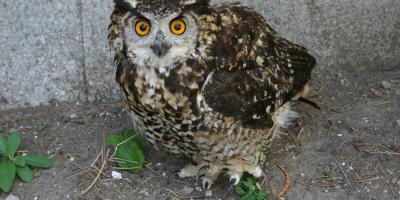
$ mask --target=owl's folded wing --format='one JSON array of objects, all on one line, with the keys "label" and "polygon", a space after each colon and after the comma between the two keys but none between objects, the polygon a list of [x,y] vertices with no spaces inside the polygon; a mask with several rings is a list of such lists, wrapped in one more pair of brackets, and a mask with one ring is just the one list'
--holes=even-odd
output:
[{"label": "owl's folded wing", "polygon": [[209,107],[215,111],[225,115],[234,117],[248,124],[259,124],[260,121],[267,123],[272,120],[265,120],[264,118],[270,119],[272,114],[286,102],[294,98],[304,87],[310,78],[312,70],[315,64],[315,59],[304,48],[280,38],[269,41],[257,51],[260,54],[251,56],[238,66],[236,67],[231,65],[228,67],[221,66],[217,68],[211,76],[203,91],[205,100]]}]

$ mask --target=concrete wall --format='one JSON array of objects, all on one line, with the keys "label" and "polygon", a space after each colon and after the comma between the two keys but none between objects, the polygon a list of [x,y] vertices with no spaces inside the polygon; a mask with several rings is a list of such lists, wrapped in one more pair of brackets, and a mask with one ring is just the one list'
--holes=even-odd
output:
[{"label": "concrete wall", "polygon": [[[107,28],[112,7],[112,0],[0,0],[0,110],[44,104],[53,99],[64,101],[111,101],[120,99],[120,91],[114,80],[114,68],[112,64],[112,55],[107,44]],[[307,47],[317,58],[319,63],[318,71],[343,70],[351,73],[372,70],[388,70],[400,68],[400,0],[361,0],[357,1],[345,0],[241,0],[244,4],[254,8],[263,14],[274,28],[284,36],[291,40]]]}]

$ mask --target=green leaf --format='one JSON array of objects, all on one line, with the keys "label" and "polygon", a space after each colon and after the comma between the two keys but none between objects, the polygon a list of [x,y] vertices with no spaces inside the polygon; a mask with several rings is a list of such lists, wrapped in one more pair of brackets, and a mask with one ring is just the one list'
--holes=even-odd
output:
[{"label": "green leaf", "polygon": [[20,156],[16,156],[13,161],[17,166],[21,167],[25,167],[26,165],[26,163],[24,159]]},{"label": "green leaf", "polygon": [[27,166],[23,167],[17,167],[17,173],[19,178],[24,182],[31,182],[33,178],[33,174],[31,169]]},{"label": "green leaf", "polygon": [[135,142],[131,140],[130,140],[125,143],[119,146],[117,150],[117,155],[116,153],[117,158],[127,161],[122,161],[118,162],[118,166],[122,168],[126,169],[135,173],[137,173],[141,171],[144,161],[144,154],[143,152]]},{"label": "green leaf", "polygon": [[53,166],[53,161],[46,157],[47,156],[35,155],[28,155],[26,156],[22,156],[22,157],[25,161],[27,166],[28,165],[33,167],[44,168],[49,168]]},{"label": "green leaf", "polygon": [[21,138],[19,134],[20,133],[12,133],[8,136],[7,143],[7,155],[11,157],[12,156],[15,154],[19,147],[21,142]]},{"label": "green leaf", "polygon": [[7,144],[3,136],[0,135],[0,154],[4,154],[5,156],[7,148]]},{"label": "green leaf", "polygon": [[111,145],[115,148],[118,144],[122,142],[122,136],[120,135],[109,135],[108,137],[107,135],[106,142],[107,144]]},{"label": "green leaf", "polygon": [[137,143],[137,144],[139,148],[143,151],[144,151],[145,147],[145,140],[142,138],[136,137],[132,139]]},{"label": "green leaf", "polygon": [[247,193],[241,197],[240,200],[256,200],[254,199],[253,198],[253,193]]},{"label": "green leaf", "polygon": [[16,167],[13,162],[9,161],[5,161],[0,163],[0,187],[5,193],[9,192],[11,188],[15,178],[16,172]]},{"label": "green leaf", "polygon": [[268,193],[264,191],[262,191],[260,190],[257,195],[256,198],[258,200],[263,200],[267,199],[268,195]]},{"label": "green leaf", "polygon": [[133,136],[134,134],[134,133],[133,129],[129,128],[128,128],[124,130],[122,134],[124,137],[124,139],[126,139]]},{"label": "green leaf", "polygon": [[242,186],[241,188],[241,184],[239,184],[235,186],[235,193],[241,196],[245,194],[246,192],[246,191]]}]

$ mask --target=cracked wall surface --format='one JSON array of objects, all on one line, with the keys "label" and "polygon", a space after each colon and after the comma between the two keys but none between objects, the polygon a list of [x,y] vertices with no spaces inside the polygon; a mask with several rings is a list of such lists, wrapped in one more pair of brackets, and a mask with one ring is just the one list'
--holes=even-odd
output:
[{"label": "cracked wall surface", "polygon": [[[90,102],[102,101],[102,102],[119,100],[121,96],[119,87],[115,82],[115,69],[112,64],[113,55],[107,44],[107,28],[112,8],[112,0],[70,0],[66,1],[52,0],[34,0],[30,1],[16,0],[0,0],[0,110],[40,105],[45,104],[52,100]],[[307,47],[318,60],[318,70],[340,70],[350,73],[355,73],[367,70],[390,70],[400,68],[400,0],[365,0],[357,1],[339,0],[335,1],[323,0],[300,0],[296,1],[286,0],[242,0],[242,3],[262,13],[267,19],[268,23],[286,38]]]}]

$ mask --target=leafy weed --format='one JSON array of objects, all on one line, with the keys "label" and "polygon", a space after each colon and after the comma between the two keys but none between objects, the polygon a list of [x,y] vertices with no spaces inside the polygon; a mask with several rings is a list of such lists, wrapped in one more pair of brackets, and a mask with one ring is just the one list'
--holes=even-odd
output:
[{"label": "leafy weed", "polygon": [[[19,132],[9,133],[7,140],[0,134],[0,188],[6,193],[10,191],[13,184],[16,176],[18,176],[21,181],[26,182],[31,182],[33,178],[31,167],[42,168],[49,168],[53,166],[53,161],[48,158],[44,156],[31,154],[32,155],[19,155],[17,151],[21,143],[21,138]],[[1,128],[0,133],[3,131]]]}]

